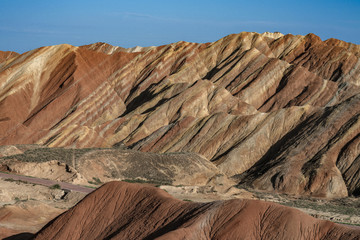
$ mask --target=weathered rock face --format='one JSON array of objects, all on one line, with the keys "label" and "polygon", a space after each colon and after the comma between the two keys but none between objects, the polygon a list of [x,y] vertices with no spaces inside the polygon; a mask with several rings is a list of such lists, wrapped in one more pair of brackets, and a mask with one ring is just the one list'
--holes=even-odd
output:
[{"label": "weathered rock face", "polygon": [[253,200],[233,200],[204,203],[198,203],[186,202],[175,199],[164,191],[156,188],[121,182],[110,182],[89,195],[74,207],[52,221],[36,234],[35,239],[152,239],[356,239],[360,234],[360,230],[311,217],[297,210],[275,204]]},{"label": "weathered rock face", "polygon": [[333,39],[323,41],[314,34],[300,36],[264,33],[241,33],[228,36],[212,43],[202,44],[183,42],[157,47],[125,49],[101,43],[78,47],[63,45],[40,48],[10,59],[0,64],[0,144],[36,143],[53,147],[108,147],[121,143],[132,149],[148,152],[196,152],[215,164],[225,175],[238,177],[240,183],[259,189],[298,194],[333,197],[359,195],[360,186],[358,164],[357,136],[360,132],[359,124],[360,62],[360,46]]}]

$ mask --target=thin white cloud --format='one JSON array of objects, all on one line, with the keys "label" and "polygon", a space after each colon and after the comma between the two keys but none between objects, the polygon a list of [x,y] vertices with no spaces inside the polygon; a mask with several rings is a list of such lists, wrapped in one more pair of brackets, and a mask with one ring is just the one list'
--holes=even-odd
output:
[{"label": "thin white cloud", "polygon": [[160,17],[155,15],[139,13],[135,12],[113,12],[108,14],[110,16],[121,17],[126,18],[141,19],[139,20],[144,19],[159,21],[165,21],[170,22],[168,21],[175,22],[187,22],[183,19],[174,18]]},{"label": "thin white cloud", "polygon": [[113,13],[108,13],[108,15],[117,17],[130,18],[141,20],[150,20],[166,22],[171,22],[179,24],[180,23],[189,24],[193,24],[219,26],[223,26],[246,25],[253,25],[274,26],[279,26],[284,24],[285,23],[273,22],[275,21],[257,20],[234,21],[222,21],[210,20],[188,19],[174,18],[160,17],[155,15],[139,13],[137,12],[111,12]]},{"label": "thin white cloud", "polygon": [[9,27],[0,26],[0,31],[10,32],[17,33],[22,33],[39,34],[65,34],[65,32],[56,31],[52,30],[43,29],[35,27],[21,28],[22,29]]}]

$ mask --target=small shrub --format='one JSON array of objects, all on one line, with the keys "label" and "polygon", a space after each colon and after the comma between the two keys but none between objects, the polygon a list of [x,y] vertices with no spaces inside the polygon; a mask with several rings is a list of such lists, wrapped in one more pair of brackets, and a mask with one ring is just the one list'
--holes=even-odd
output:
[{"label": "small shrub", "polygon": [[156,186],[167,185],[171,185],[171,182],[154,180],[145,180],[137,178],[135,179],[123,179],[122,181],[130,183],[135,183],[144,184],[144,183],[148,184],[152,184]]},{"label": "small shrub", "polygon": [[61,189],[61,186],[59,184],[55,184],[51,186],[50,189]]},{"label": "small shrub", "polygon": [[126,179],[122,180],[122,181],[130,183],[147,183],[149,182],[141,179]]},{"label": "small shrub", "polygon": [[100,179],[95,177],[93,177],[93,180],[95,181],[88,181],[88,183],[95,185],[101,185],[102,183]]},{"label": "small shrub", "polygon": [[11,178],[7,178],[3,180],[5,181],[12,182],[21,183],[28,184],[28,182],[27,181],[19,180],[15,180]]},{"label": "small shrub", "polygon": [[21,200],[20,198],[16,197],[13,199],[17,202],[16,203],[21,202],[25,202],[28,200],[26,199]]},{"label": "small shrub", "polygon": [[93,179],[96,183],[101,184],[102,183],[100,179],[98,178],[93,177]]}]

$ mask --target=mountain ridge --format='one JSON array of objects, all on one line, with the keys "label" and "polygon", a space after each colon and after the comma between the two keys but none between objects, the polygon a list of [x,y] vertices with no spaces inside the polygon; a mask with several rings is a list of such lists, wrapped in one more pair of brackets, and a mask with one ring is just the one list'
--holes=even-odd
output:
[{"label": "mountain ridge", "polygon": [[[358,181],[360,175],[356,167],[360,162],[357,147],[359,129],[360,73],[359,46],[334,39],[323,41],[316,35],[275,35],[242,32],[227,36],[215,42],[202,44],[185,42],[179,42],[167,45],[129,50],[101,43],[76,47],[65,45],[45,47],[28,52],[0,63],[0,144],[38,144],[53,147],[110,147],[121,143],[134,150],[158,152],[194,152],[215,163],[219,169],[229,177],[235,177],[242,184],[263,190],[328,197],[341,197],[358,193],[360,188]],[[256,172],[264,173],[259,177]]]}]

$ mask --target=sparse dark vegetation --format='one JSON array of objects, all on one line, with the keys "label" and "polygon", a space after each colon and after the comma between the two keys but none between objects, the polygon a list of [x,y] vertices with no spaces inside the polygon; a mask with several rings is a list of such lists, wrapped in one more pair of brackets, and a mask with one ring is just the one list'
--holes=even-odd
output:
[{"label": "sparse dark vegetation", "polygon": [[94,181],[88,181],[89,184],[98,185],[100,185],[104,183],[102,182],[101,181],[99,178],[94,177],[93,178]]},{"label": "sparse dark vegetation", "polygon": [[11,178],[7,178],[3,180],[5,181],[12,182],[17,181]]},{"label": "sparse dark vegetation", "polygon": [[287,206],[296,208],[311,209],[323,212],[330,212],[352,216],[360,216],[360,199],[356,198],[349,198],[330,200],[318,198],[304,197],[299,198],[295,198],[291,196],[283,194],[273,194],[260,192],[252,191],[255,196],[261,200],[269,201],[271,199],[277,199],[279,204]]},{"label": "sparse dark vegetation", "polygon": [[355,226],[360,226],[360,224],[349,223],[345,222],[335,222],[335,223],[348,225]]},{"label": "sparse dark vegetation", "polygon": [[[68,168],[70,167],[77,168],[85,154],[92,159],[99,157],[119,158],[119,162],[122,155],[126,152],[126,160],[130,163],[127,171],[119,175],[119,172],[115,168],[107,167],[107,174],[104,176],[117,179],[122,177],[127,178],[129,182],[146,183],[158,185],[168,185],[172,184],[172,178],[174,177],[174,173],[170,167],[163,168],[172,161],[178,164],[188,164],[188,160],[186,160],[178,154],[191,154],[189,153],[172,153],[164,154],[148,153],[145,155],[136,151],[130,150],[124,150],[120,148],[90,148],[78,149],[56,148],[38,147],[34,146],[33,148],[25,149],[23,154],[19,154],[8,156],[0,157],[0,162],[6,163],[11,161],[34,162],[45,162],[53,160],[63,164]],[[88,183],[101,186],[102,182],[91,178]],[[148,179],[143,181],[133,179],[141,178]],[[162,171],[157,170],[161,167]],[[143,159],[140,162],[139,159]]]},{"label": "sparse dark vegetation", "polygon": [[360,216],[360,208],[355,207],[351,205],[347,205],[337,204],[333,202],[329,201],[323,202],[317,202],[313,200],[307,199],[299,199],[297,200],[291,200],[287,202],[280,202],[280,204],[292,207],[299,208],[305,208],[312,209],[324,212],[331,212],[348,215],[353,216]]},{"label": "sparse dark vegetation", "polygon": [[21,202],[25,202],[29,200],[27,199],[21,199],[17,197],[16,197],[13,199],[17,202],[15,203]]},{"label": "sparse dark vegetation", "polygon": [[80,158],[83,155],[87,153],[96,150],[105,149],[107,148],[89,148],[77,149],[55,148],[51,148],[41,147],[43,148],[27,149],[23,154],[19,154],[8,156],[1,157],[0,160],[13,160],[15,159],[19,161],[26,162],[45,162],[51,160],[57,160],[66,164],[72,166],[72,160]]},{"label": "sparse dark vegetation", "polygon": [[50,189],[61,189],[61,186],[59,184],[55,184],[51,186],[50,185]]},{"label": "sparse dark vegetation", "polygon": [[16,180],[11,178],[8,178],[4,179],[4,181],[13,182],[26,184],[30,184],[26,181],[20,180]]},{"label": "sparse dark vegetation", "polygon": [[126,179],[122,180],[122,181],[130,183],[137,183],[144,184],[144,183],[148,184],[152,184],[156,186],[157,187],[161,186],[162,185],[171,185],[169,184],[171,183],[167,182],[152,180],[146,180],[140,179],[136,178],[138,179]]},{"label": "sparse dark vegetation", "polygon": [[179,151],[181,152],[167,152],[161,153],[164,155],[191,155],[191,153],[187,152],[183,152]]}]

